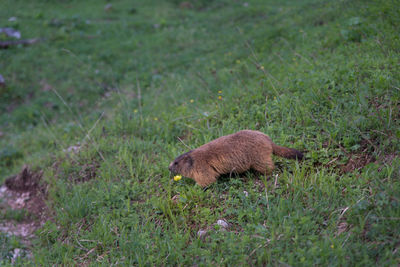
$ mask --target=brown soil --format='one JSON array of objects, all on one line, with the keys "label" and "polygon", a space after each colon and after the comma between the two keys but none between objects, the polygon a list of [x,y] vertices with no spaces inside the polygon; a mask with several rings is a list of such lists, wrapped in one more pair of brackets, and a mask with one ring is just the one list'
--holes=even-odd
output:
[{"label": "brown soil", "polygon": [[[339,147],[348,159],[346,163],[337,163],[343,161],[343,156],[339,156],[332,159],[329,163],[325,164],[316,164],[317,166],[321,166],[338,170],[338,172],[342,174],[354,172],[359,172],[367,165],[371,163],[375,163],[381,166],[379,169],[380,170],[386,165],[392,166],[392,161],[399,157],[400,157],[399,153],[383,151],[380,150],[379,145],[375,140],[364,139],[359,143],[360,147],[357,151],[348,151],[343,147],[339,143]],[[323,148],[327,148],[332,144],[328,141],[323,143]]]},{"label": "brown soil", "polygon": [[352,154],[350,157],[349,161],[345,164],[341,166],[340,165],[340,170],[344,173],[346,173],[351,172],[356,170],[358,171],[362,169],[363,167],[372,162],[375,162],[375,160],[371,155],[367,154]]},{"label": "brown soil", "polygon": [[393,153],[385,154],[381,155],[377,158],[376,158],[371,155],[367,153],[363,154],[364,153],[355,153],[350,155],[350,158],[346,164],[340,165],[338,167],[342,173],[347,173],[355,171],[361,171],[364,167],[370,163],[377,163],[383,166],[378,169],[380,170],[383,168],[385,164],[390,166],[395,158],[399,157],[399,154]]},{"label": "brown soil", "polygon": [[25,165],[19,174],[10,177],[5,181],[5,185],[0,187],[0,200],[1,198],[0,212],[4,212],[8,210],[25,210],[27,214],[22,221],[18,222],[10,220],[3,220],[0,224],[0,231],[12,235],[20,237],[24,243],[29,244],[29,240],[33,237],[34,232],[47,221],[49,212],[45,202],[46,191],[46,187],[40,184],[40,180],[42,176],[42,172],[35,172]]},{"label": "brown soil", "polygon": [[10,177],[6,179],[5,184],[7,188],[13,191],[20,192],[27,192],[36,191],[38,187],[42,174],[41,172],[37,173],[31,171],[29,167],[26,165],[24,165],[20,173],[16,175]]}]

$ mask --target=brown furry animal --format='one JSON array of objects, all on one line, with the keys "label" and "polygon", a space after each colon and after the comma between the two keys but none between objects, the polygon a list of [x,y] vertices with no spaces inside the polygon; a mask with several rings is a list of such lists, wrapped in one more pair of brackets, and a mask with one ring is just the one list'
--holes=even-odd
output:
[{"label": "brown furry animal", "polygon": [[297,150],[276,145],[271,140],[268,136],[261,132],[250,130],[244,130],[233,134],[221,137],[177,157],[169,166],[169,170],[174,174],[179,174],[194,179],[197,184],[204,187],[216,181],[217,177],[223,174],[236,173],[242,173],[250,169],[253,169],[263,174],[270,174],[274,168],[274,164],[272,160],[272,154],[291,159],[303,159],[303,154]]}]

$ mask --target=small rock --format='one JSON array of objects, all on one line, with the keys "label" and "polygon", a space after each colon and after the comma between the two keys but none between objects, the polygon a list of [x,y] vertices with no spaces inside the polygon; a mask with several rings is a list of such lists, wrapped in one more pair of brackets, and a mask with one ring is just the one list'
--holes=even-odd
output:
[{"label": "small rock", "polygon": [[5,81],[4,77],[0,74],[0,86],[5,86]]},{"label": "small rock", "polygon": [[80,148],[80,146],[78,145],[76,146],[71,146],[66,149],[62,150],[65,152],[70,152],[75,153],[79,152]]},{"label": "small rock", "polygon": [[11,263],[14,264],[17,258],[21,256],[21,254],[22,250],[18,248],[15,248],[12,254],[13,254],[12,256]]},{"label": "small rock", "polygon": [[205,236],[207,233],[207,231],[205,230],[199,230],[197,233],[197,234],[200,238]]},{"label": "small rock", "polygon": [[22,193],[15,201],[16,206],[17,208],[21,208],[25,206],[25,202],[27,202],[30,198],[30,192],[24,192],[26,193]]},{"label": "small rock", "polygon": [[7,187],[3,185],[3,186],[0,187],[0,197],[2,197],[2,199],[4,195],[7,190]]},{"label": "small rock", "polygon": [[0,28],[0,33],[3,33],[9,37],[13,37],[19,39],[21,38],[21,33],[18,31],[12,28]]},{"label": "small rock", "polygon": [[105,5],[104,10],[107,11],[111,10],[112,8],[112,4],[108,3],[110,4]]},{"label": "small rock", "polygon": [[217,224],[221,226],[223,228],[228,228],[229,227],[228,223],[224,220],[221,219],[217,221]]}]

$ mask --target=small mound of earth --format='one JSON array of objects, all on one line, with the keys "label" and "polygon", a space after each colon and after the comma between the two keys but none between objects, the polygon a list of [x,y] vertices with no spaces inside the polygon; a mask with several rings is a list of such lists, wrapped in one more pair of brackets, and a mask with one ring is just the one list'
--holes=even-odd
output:
[{"label": "small mound of earth", "polygon": [[25,192],[34,191],[38,188],[39,182],[42,176],[42,172],[37,172],[39,173],[32,172],[28,166],[24,164],[24,166],[19,174],[10,177],[6,179],[5,184],[6,185],[8,189],[18,192]]},{"label": "small mound of earth", "polygon": [[375,160],[371,155],[367,154],[355,154],[357,155],[352,155],[347,163],[339,167],[343,173],[353,172],[352,171],[358,170],[358,171],[362,169],[363,167],[372,162],[375,162]]},{"label": "small mound of earth", "polygon": [[22,243],[29,247],[30,243],[30,239],[34,237],[34,232],[47,221],[49,212],[44,200],[46,195],[46,188],[39,183],[42,176],[42,172],[38,172],[32,171],[26,164],[19,173],[6,179],[5,184],[0,187],[0,212],[4,213],[10,210],[23,210],[27,213],[21,221],[7,220],[2,220],[0,223],[0,231],[10,236],[16,236],[20,238]]}]

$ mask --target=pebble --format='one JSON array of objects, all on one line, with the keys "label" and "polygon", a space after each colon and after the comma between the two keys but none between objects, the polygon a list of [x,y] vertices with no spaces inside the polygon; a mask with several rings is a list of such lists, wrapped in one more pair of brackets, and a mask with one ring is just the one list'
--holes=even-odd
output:
[{"label": "pebble", "polygon": [[205,230],[199,230],[197,233],[197,234],[200,238],[206,235],[207,233],[207,231]]},{"label": "pebble", "polygon": [[228,228],[228,226],[229,226],[227,222],[221,219],[217,221],[217,224],[224,228]]}]

